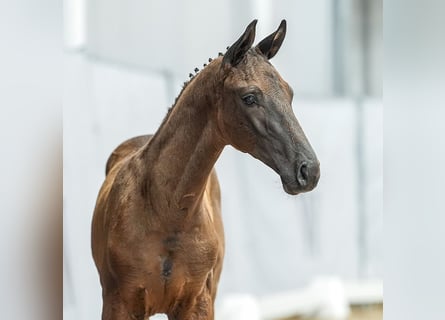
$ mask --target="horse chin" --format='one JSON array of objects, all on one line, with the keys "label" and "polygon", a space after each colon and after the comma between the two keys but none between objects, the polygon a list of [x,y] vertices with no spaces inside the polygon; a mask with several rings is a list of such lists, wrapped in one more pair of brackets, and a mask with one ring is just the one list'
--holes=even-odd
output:
[{"label": "horse chin", "polygon": [[285,192],[291,195],[297,195],[303,192],[297,181],[281,176],[282,185]]}]

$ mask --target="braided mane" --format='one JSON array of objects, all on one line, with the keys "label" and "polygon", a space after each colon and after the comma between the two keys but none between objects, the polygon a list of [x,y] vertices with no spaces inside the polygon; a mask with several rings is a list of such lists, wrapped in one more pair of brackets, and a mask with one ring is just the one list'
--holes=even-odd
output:
[{"label": "braided mane", "polygon": [[[176,106],[179,99],[187,87],[196,77],[200,70],[197,68],[194,69],[195,74],[190,73],[189,76],[189,80],[184,82],[181,90],[177,97],[176,97],[174,102],[172,106],[168,108],[168,111],[161,124],[161,126],[166,122],[174,108]],[[213,61],[214,59],[209,57],[208,61],[209,63]],[[207,63],[206,63],[202,65],[204,68],[202,70],[206,69]],[[224,54],[220,52],[219,51],[218,56],[223,56]]]}]

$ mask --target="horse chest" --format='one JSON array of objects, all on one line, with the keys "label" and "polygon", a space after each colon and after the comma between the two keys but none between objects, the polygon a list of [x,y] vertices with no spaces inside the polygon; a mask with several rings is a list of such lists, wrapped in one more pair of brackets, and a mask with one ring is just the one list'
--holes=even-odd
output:
[{"label": "horse chest", "polygon": [[154,259],[159,261],[159,275],[166,279],[181,279],[185,281],[205,281],[209,272],[214,268],[218,260],[222,260],[223,248],[223,238],[222,231],[218,226],[222,223],[218,220],[219,216],[213,218],[214,214],[213,210],[207,200],[205,201],[199,212],[188,213],[190,217],[194,217],[193,222],[189,224],[185,223],[187,217],[182,224],[174,220],[164,224],[169,226],[170,231],[154,232],[147,240],[151,243],[157,243],[158,250],[149,253],[151,262]]},{"label": "horse chest", "polygon": [[165,312],[179,301],[186,301],[200,294],[204,288],[214,285],[208,283],[213,280],[213,275],[219,263],[222,263],[222,251],[219,243],[217,237],[212,237],[193,234],[184,234],[167,234],[160,238],[157,235],[157,245],[153,246],[154,238],[150,239],[152,245],[148,246],[153,250],[144,251],[143,265],[140,270],[143,277],[143,286],[148,289],[149,295],[149,305],[159,312]]},{"label": "horse chest", "polygon": [[159,257],[160,261],[160,275],[168,279],[183,279],[184,281],[203,280],[207,275],[215,266],[219,252],[219,246],[217,237],[208,235],[180,234],[182,235],[170,235],[163,239]]}]

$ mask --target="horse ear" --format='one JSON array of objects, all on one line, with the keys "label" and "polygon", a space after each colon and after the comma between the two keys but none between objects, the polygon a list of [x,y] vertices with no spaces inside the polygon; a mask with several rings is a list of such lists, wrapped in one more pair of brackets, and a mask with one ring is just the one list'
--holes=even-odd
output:
[{"label": "horse ear", "polygon": [[280,48],[285,37],[286,33],[286,20],[282,20],[277,30],[273,33],[261,41],[256,47],[256,49],[269,59],[273,58]]},{"label": "horse ear", "polygon": [[254,41],[255,37],[255,30],[257,19],[255,19],[248,25],[245,31],[237,41],[231,46],[228,49],[224,56],[222,64],[223,67],[227,66],[231,66],[233,67],[237,65],[242,59],[247,52],[251,47]]}]

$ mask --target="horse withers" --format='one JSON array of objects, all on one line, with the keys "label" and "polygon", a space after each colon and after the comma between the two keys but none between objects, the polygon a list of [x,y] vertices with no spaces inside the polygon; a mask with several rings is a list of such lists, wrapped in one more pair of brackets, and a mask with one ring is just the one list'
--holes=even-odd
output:
[{"label": "horse withers", "polygon": [[154,136],[139,136],[126,141],[115,149],[107,162],[106,177],[98,196],[92,224],[92,250],[95,263],[99,272],[103,299],[102,320],[144,319],[156,313],[164,313],[171,319],[213,319],[215,298],[224,257],[224,238],[220,207],[220,187],[213,167],[224,147],[230,145],[260,160],[279,174],[285,191],[294,195],[312,190],[317,184],[320,173],[318,160],[292,110],[293,91],[269,62],[279,50],[286,33],[286,23],[284,19],[277,30],[254,47],[256,19],[254,20],[240,37],[225,53],[212,60],[186,84]]}]

